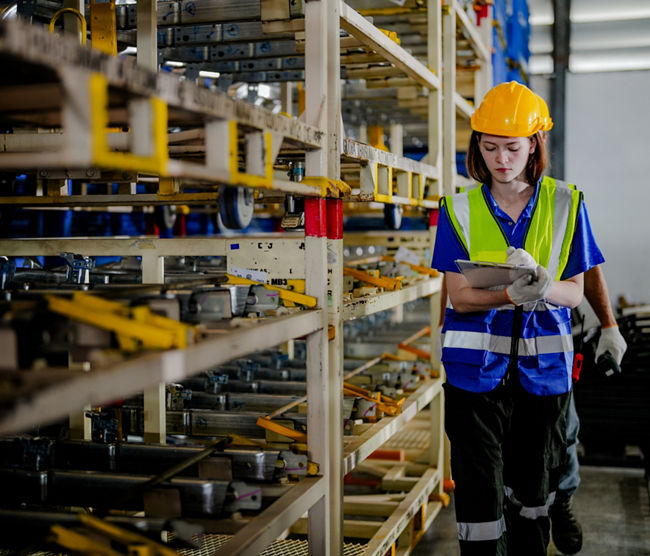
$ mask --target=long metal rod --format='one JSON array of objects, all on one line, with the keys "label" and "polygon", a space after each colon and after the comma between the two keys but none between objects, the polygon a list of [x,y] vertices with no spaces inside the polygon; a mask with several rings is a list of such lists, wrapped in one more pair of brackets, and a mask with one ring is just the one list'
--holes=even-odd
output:
[{"label": "long metal rod", "polygon": [[571,25],[570,20],[571,0],[553,0],[554,23],[552,28],[554,76],[551,82],[551,112],[554,124],[551,136],[552,147],[551,156],[551,163],[553,175],[559,179],[565,179],[565,150],[566,108],[566,84],[569,67],[570,47],[570,33]]}]

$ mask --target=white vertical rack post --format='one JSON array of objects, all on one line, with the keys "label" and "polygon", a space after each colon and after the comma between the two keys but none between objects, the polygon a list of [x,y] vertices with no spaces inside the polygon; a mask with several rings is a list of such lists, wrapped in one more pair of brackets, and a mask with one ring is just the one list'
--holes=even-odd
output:
[{"label": "white vertical rack post", "polygon": [[[157,0],[141,0],[137,6],[137,61],[138,65],[155,72],[157,68]],[[155,387],[144,392],[144,442],[166,443],[166,386],[163,382]],[[142,257],[142,282],[164,284],[164,258],[160,257],[148,258]],[[134,109],[141,113],[148,112],[148,102],[145,98],[135,104]]]},{"label": "white vertical rack post", "polygon": [[[441,119],[442,115],[442,88],[429,89],[428,104],[428,163],[438,168],[441,168],[443,131]],[[428,0],[427,7],[427,59],[429,69],[440,77],[442,73],[442,7],[440,2],[436,0]]]},{"label": "white vertical rack post", "polygon": [[456,84],[456,58],[455,53],[456,31],[456,3],[446,1],[442,8],[443,12],[443,77],[442,126],[443,142],[442,167],[443,193],[447,195],[454,192],[456,140],[456,108],[455,104]]},{"label": "white vertical rack post", "polygon": [[[343,545],[342,490],[342,442],[341,419],[342,410],[339,355],[333,347],[331,362],[328,341],[328,314],[324,312],[323,329],[309,336],[307,342],[308,448],[310,459],[319,464],[321,473],[327,481],[326,495],[309,510],[309,533],[310,551],[315,554],[341,554]],[[340,106],[339,77],[339,24],[338,3],[316,0],[305,4],[305,57],[306,121],[325,132],[327,139],[323,149],[306,152],[306,174],[310,176],[329,176],[337,170],[339,157],[338,136]],[[320,307],[328,307],[327,222],[327,201],[323,199],[305,199],[307,294],[317,297]]]}]

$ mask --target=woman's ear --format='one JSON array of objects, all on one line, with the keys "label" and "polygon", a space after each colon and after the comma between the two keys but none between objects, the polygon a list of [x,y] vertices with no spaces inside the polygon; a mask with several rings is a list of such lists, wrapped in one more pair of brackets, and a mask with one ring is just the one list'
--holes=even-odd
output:
[{"label": "woman's ear", "polygon": [[537,138],[534,136],[532,136],[529,138],[530,142],[529,154],[533,154],[535,151],[537,147]]}]

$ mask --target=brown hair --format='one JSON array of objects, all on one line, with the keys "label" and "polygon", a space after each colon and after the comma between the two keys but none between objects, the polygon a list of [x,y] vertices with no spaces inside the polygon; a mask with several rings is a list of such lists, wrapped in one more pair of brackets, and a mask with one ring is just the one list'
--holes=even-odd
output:
[{"label": "brown hair", "polygon": [[[468,148],[466,164],[468,173],[471,178],[479,182],[491,185],[491,175],[485,163],[479,148],[479,141],[482,134],[473,130]],[[530,185],[536,185],[544,172],[547,165],[547,160],[546,147],[540,132],[532,136],[536,139],[536,146],[535,150],[529,157],[525,171],[526,179]]]}]

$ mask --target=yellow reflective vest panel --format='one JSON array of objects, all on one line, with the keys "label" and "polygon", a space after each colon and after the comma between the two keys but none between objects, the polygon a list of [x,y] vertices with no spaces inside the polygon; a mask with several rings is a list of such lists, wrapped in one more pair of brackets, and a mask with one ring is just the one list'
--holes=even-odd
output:
[{"label": "yellow reflective vest panel", "polygon": [[[496,387],[504,376],[510,359],[516,356],[520,381],[526,390],[537,395],[561,394],[570,390],[573,353],[569,310],[542,300],[516,308],[522,315],[515,320],[515,307],[510,305],[484,312],[458,314],[451,307],[447,309],[443,331],[444,336],[442,357],[449,382],[456,387],[475,392],[486,392]],[[541,181],[524,241],[524,248],[559,281],[567,264],[582,196],[579,191],[560,185],[551,179]],[[465,192],[443,198],[442,202],[456,235],[466,251],[470,260],[496,262],[504,262],[509,241],[487,199],[484,187],[476,187]]]}]

